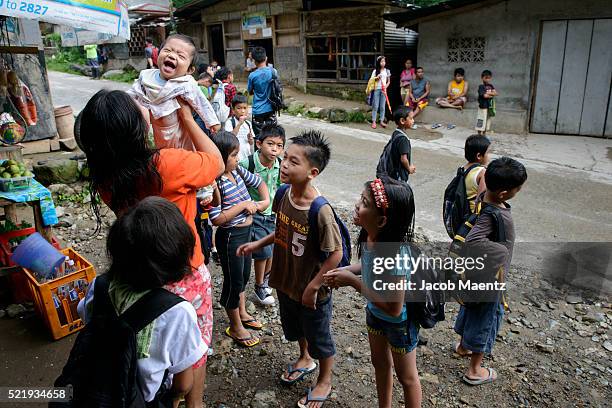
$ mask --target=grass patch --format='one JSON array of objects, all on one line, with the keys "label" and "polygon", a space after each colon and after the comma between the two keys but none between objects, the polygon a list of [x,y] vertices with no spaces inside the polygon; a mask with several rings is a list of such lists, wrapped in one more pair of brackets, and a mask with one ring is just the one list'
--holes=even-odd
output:
[{"label": "grass patch", "polygon": [[119,82],[129,83],[133,83],[135,79],[139,78],[139,73],[136,71],[124,71],[122,74],[112,75],[105,78],[106,79]]},{"label": "grass patch", "polygon": [[367,121],[367,117],[365,113],[361,111],[349,111],[348,114],[348,122],[361,123],[363,123]]},{"label": "grass patch", "polygon": [[82,72],[74,70],[70,68],[71,63],[70,62],[60,61],[53,59],[49,59],[46,61],[46,65],[48,70],[61,72],[79,75],[83,75]]},{"label": "grass patch", "polygon": [[295,105],[291,105],[287,108],[286,112],[291,115],[296,116],[299,114],[303,115],[302,116],[306,113],[306,109],[303,105],[299,104],[293,104]]}]

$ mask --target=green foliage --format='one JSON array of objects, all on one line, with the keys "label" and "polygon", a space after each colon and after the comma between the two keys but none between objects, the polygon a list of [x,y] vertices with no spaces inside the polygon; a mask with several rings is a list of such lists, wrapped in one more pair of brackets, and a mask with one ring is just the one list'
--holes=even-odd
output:
[{"label": "green foliage", "polygon": [[[0,234],[9,232],[16,231],[32,227],[32,225],[23,219],[20,224],[16,225],[9,220],[5,220],[5,222],[0,224]],[[15,246],[28,237],[27,236],[16,237],[9,240],[10,246]]]},{"label": "green foliage", "polygon": [[306,111],[306,108],[301,104],[293,104],[295,105],[290,105],[286,111],[288,114],[293,115],[295,116],[299,114],[304,115]]},{"label": "green foliage", "polygon": [[85,187],[81,192],[73,194],[58,194],[57,197],[57,201],[60,202],[68,202],[82,204],[84,203],[86,197],[90,197],[90,191],[88,187]]},{"label": "green foliage", "polygon": [[44,38],[45,45],[52,47],[57,47],[57,48],[61,47],[61,35],[56,33],[47,34]]},{"label": "green foliage", "polygon": [[348,122],[359,123],[363,123],[367,121],[368,121],[368,119],[365,113],[361,111],[349,111],[348,116]]},{"label": "green foliage", "polygon": [[113,80],[113,81],[129,83],[133,83],[135,79],[137,79],[139,75],[138,71],[134,71],[130,70],[131,71],[125,71],[121,74],[115,75],[111,75],[105,78],[106,79]]},{"label": "green foliage", "polygon": [[83,75],[82,72],[73,70],[71,69],[70,68],[71,63],[67,62],[61,62],[57,61],[54,59],[47,59],[46,61],[47,69],[53,71],[63,72],[78,75]]}]

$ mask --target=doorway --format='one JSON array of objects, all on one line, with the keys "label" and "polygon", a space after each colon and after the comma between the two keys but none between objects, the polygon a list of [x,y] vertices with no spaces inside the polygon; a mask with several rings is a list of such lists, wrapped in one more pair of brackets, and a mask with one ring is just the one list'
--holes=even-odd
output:
[{"label": "doorway", "polygon": [[247,40],[246,42],[247,52],[251,50],[256,47],[262,47],[266,50],[266,54],[268,58],[268,63],[274,65],[273,44],[272,39],[259,39],[257,40]]},{"label": "doorway", "polygon": [[532,113],[531,132],[608,137],[612,137],[612,50],[608,44],[612,35],[612,19],[587,19],[583,20],[569,20],[543,21],[542,27],[536,91]]},{"label": "doorway", "polygon": [[208,40],[209,58],[211,63],[214,59],[217,62],[219,66],[225,66],[225,55],[224,42],[223,29],[222,24],[216,24],[207,26],[208,32]]}]

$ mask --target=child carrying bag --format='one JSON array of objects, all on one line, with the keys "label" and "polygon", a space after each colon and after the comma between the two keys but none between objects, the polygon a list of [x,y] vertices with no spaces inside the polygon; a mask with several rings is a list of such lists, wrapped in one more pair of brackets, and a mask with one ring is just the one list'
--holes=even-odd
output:
[{"label": "child carrying bag", "polygon": [[[308,235],[308,239],[315,239],[318,241],[319,232],[318,225],[318,215],[321,208],[325,205],[329,205],[332,210],[335,220],[339,228],[342,240],[342,249],[343,253],[341,261],[337,266],[342,267],[350,265],[352,256],[351,245],[351,238],[348,229],[341,219],[337,215],[330,203],[322,196],[318,196],[311,204],[308,216],[309,230]],[[288,190],[289,190],[290,184],[283,184],[277,189],[274,199],[274,207],[276,208]],[[323,262],[328,258],[329,254],[321,251],[320,257],[320,261]]]},{"label": "child carrying bag", "polygon": [[54,383],[55,387],[73,387],[73,399],[69,402],[49,402],[49,408],[159,408],[172,407],[172,398],[165,386],[168,371],[165,372],[161,387],[153,401],[146,403],[138,383],[137,348],[136,334],[172,307],[185,300],[162,288],[156,288],[146,293],[123,313],[117,316],[108,292],[110,283],[105,273],[95,279],[92,318],[78,335],[62,373]]},{"label": "child carrying bag", "polygon": [[218,81],[219,85],[211,103],[213,110],[222,126],[228,119],[230,114],[230,108],[226,105],[225,96],[225,90],[224,92],[225,85],[222,81]]}]

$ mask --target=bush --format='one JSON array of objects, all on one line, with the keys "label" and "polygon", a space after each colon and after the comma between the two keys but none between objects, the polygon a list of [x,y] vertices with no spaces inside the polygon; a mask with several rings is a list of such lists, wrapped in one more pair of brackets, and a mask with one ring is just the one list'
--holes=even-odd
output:
[{"label": "bush", "polygon": [[348,122],[363,123],[369,120],[368,119],[365,113],[357,110],[358,111],[350,111],[348,115]]}]

